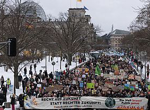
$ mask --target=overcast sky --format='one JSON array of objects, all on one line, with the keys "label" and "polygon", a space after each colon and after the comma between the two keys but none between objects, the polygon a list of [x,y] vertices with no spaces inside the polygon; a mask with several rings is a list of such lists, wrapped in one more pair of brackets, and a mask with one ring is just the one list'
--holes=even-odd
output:
[{"label": "overcast sky", "polygon": [[78,0],[32,0],[38,3],[44,10],[46,14],[47,15],[51,14],[52,16],[57,17],[58,17],[60,12],[67,12],[67,11],[70,7],[73,8],[83,8],[85,5],[89,10],[85,13],[91,16],[91,22],[95,24],[93,25],[97,25],[101,26],[102,30],[104,31],[103,34],[108,33],[111,31],[112,25],[113,23],[114,29],[128,30],[128,28],[130,24],[135,18],[138,14],[136,9],[143,6],[143,3],[138,0],[82,0],[82,2],[75,2]]}]

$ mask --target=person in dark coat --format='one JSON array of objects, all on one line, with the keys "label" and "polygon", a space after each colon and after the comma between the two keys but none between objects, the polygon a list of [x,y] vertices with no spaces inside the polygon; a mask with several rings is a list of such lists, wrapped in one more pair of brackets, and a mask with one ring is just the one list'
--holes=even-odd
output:
[{"label": "person in dark coat", "polygon": [[37,66],[35,62],[34,67],[35,72],[36,70],[36,68]]},{"label": "person in dark coat", "polygon": [[24,71],[25,76],[27,73],[27,68],[25,66]]},{"label": "person in dark coat", "polygon": [[21,86],[22,76],[23,75],[19,74],[18,78],[19,84],[19,88]]},{"label": "person in dark coat", "polygon": [[3,94],[4,93],[0,93],[0,105],[4,104],[2,103],[5,102],[5,98]]},{"label": "person in dark coat", "polygon": [[48,74],[46,69],[44,72],[46,79],[48,76]]},{"label": "person in dark coat", "polygon": [[29,73],[32,77],[33,73],[32,70],[29,70]]},{"label": "person in dark coat", "polygon": [[53,79],[53,76],[52,71],[49,75],[50,78]]},{"label": "person in dark coat", "polygon": [[11,100],[12,110],[15,110],[15,105],[16,99],[15,98],[15,94],[13,94],[13,97],[12,95]]},{"label": "person in dark coat", "polygon": [[6,94],[7,96],[7,88],[4,84],[2,87],[2,89],[4,97],[5,100],[3,101],[7,101]]},{"label": "person in dark coat", "polygon": [[20,107],[24,107],[24,95],[22,94],[20,94],[18,98],[18,99],[20,106]]},{"label": "person in dark coat", "polygon": [[30,69],[32,72],[32,65],[30,65]]},{"label": "person in dark coat", "polygon": [[23,92],[24,94],[26,83],[25,78],[24,80],[23,78],[22,83]]}]

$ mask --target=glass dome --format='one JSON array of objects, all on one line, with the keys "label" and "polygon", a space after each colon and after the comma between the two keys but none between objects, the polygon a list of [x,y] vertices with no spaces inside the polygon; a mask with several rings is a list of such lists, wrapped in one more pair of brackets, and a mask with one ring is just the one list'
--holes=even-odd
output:
[{"label": "glass dome", "polygon": [[21,7],[23,8],[22,12],[23,10],[23,14],[24,12],[26,16],[35,16],[35,14],[37,18],[38,17],[42,20],[46,21],[46,15],[42,7],[36,3],[32,1],[27,1],[23,3],[22,2]]}]

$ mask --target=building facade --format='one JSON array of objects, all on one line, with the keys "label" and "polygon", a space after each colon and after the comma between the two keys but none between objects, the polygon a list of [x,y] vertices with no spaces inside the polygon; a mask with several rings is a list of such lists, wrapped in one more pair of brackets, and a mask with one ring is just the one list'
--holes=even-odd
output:
[{"label": "building facade", "polygon": [[84,8],[69,8],[68,13],[69,13],[69,17],[72,18],[76,17],[74,18],[76,18],[76,22],[78,22],[80,19],[83,23],[87,24],[83,26],[84,30],[83,28],[84,34],[85,35],[81,37],[85,37],[84,36],[86,37],[86,42],[91,43],[96,41],[96,33],[93,23],[91,23],[91,16],[90,15],[86,15],[86,12]]},{"label": "building facade", "polygon": [[130,34],[130,33],[131,32],[127,31],[117,29],[115,30],[110,33],[108,34],[110,35],[108,35],[110,39],[109,44],[111,48],[112,49],[116,50],[120,50],[121,48],[121,46],[125,45],[123,44],[122,43],[122,39],[126,36]]}]

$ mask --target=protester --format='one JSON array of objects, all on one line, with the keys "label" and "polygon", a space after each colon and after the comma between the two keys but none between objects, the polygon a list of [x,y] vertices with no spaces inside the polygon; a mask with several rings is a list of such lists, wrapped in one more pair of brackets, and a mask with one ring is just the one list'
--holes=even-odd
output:
[{"label": "protester", "polygon": [[27,68],[25,66],[24,71],[25,76],[27,73]]},{"label": "protester", "polygon": [[36,68],[37,66],[35,62],[34,67],[34,71],[36,71]]},{"label": "protester", "polygon": [[15,94],[13,94],[13,97],[12,95],[11,100],[12,110],[15,110],[15,102],[16,104]]},{"label": "protester", "polygon": [[4,78],[2,74],[1,79],[1,87],[4,83]]},{"label": "protester", "polygon": [[7,87],[4,85],[2,85],[2,89],[4,98],[5,100],[3,101],[7,101],[7,96],[6,98],[7,92]]},{"label": "protester", "polygon": [[24,107],[24,95],[22,94],[20,94],[18,98],[18,99],[20,106],[20,107]]},{"label": "protester", "polygon": [[23,75],[19,74],[18,78],[19,84],[19,88],[21,85],[22,80],[22,76]]},{"label": "protester", "polygon": [[10,85],[11,85],[11,81],[8,77],[6,81],[7,86],[8,90]]}]

